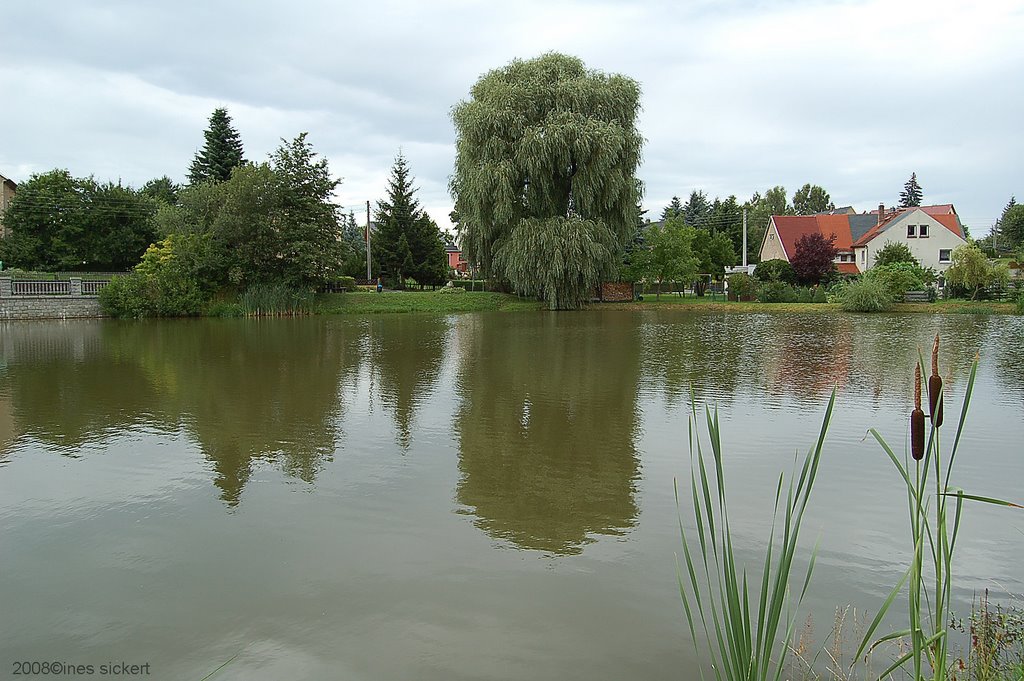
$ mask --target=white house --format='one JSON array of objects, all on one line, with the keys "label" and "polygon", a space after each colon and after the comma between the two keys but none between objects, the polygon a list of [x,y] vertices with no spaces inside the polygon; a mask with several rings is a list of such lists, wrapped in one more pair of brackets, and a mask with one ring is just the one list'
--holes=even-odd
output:
[{"label": "white house", "polygon": [[874,255],[889,242],[905,244],[922,266],[932,268],[941,275],[950,266],[952,250],[966,243],[963,227],[952,204],[899,209],[888,213],[880,206],[878,224],[854,242],[852,246],[858,267],[862,272],[874,266]]},{"label": "white house", "polygon": [[879,210],[860,214],[836,211],[808,216],[771,216],[760,250],[760,260],[779,259],[790,261],[796,250],[796,244],[802,236],[818,233],[827,238],[834,236],[837,253],[835,262],[841,274],[859,274],[873,267],[875,254],[888,242],[904,243],[922,266],[933,268],[941,275],[949,266],[952,250],[965,243],[963,228],[952,204],[940,205],[886,210],[883,204],[879,206]]}]

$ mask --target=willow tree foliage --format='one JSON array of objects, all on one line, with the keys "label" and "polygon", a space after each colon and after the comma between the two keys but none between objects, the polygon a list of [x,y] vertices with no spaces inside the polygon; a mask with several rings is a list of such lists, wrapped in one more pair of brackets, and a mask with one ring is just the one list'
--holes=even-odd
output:
[{"label": "willow tree foliage", "polygon": [[584,305],[602,279],[613,276],[623,248],[634,237],[636,204],[641,190],[635,175],[643,141],[634,124],[639,108],[639,85],[629,77],[587,69],[580,59],[550,52],[533,60],[517,60],[480,78],[470,91],[470,98],[453,107],[452,117],[458,134],[455,170],[450,187],[456,203],[461,241],[467,256],[489,275],[509,282],[519,292],[544,298],[552,309],[570,309]]}]

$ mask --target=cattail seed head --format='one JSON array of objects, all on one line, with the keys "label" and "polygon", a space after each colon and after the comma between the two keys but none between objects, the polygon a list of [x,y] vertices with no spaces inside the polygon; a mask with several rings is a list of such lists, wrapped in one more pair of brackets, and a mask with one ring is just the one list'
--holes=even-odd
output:
[{"label": "cattail seed head", "polygon": [[928,390],[930,413],[933,425],[937,428],[941,426],[943,419],[943,406],[941,402],[940,397],[942,390],[942,380],[939,374],[938,367],[939,335],[936,333],[932,351],[932,373],[928,382]]},{"label": "cattail seed head", "polygon": [[915,365],[915,388],[914,399],[915,409],[921,409],[921,372],[920,365]]},{"label": "cattail seed head", "polygon": [[911,417],[911,452],[914,459],[919,460],[923,459],[925,446],[925,416],[923,411],[919,408],[915,408],[912,412]]}]

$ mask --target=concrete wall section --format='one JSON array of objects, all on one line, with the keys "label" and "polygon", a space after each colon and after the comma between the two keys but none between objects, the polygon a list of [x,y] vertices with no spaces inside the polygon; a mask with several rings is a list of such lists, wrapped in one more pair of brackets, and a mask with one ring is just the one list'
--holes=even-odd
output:
[{"label": "concrete wall section", "polygon": [[49,297],[18,296],[14,297],[0,297],[0,320],[53,319],[94,318],[104,316],[101,310],[98,298],[92,297],[81,297],[57,296]]}]

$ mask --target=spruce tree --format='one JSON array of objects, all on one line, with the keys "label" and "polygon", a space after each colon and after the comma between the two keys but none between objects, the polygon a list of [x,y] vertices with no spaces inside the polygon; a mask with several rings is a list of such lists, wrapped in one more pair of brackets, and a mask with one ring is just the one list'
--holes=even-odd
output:
[{"label": "spruce tree", "polygon": [[677,196],[673,196],[668,206],[662,211],[661,218],[663,221],[671,218],[682,216],[684,211],[680,198]]},{"label": "spruce tree", "polygon": [[900,194],[900,200],[899,204],[900,208],[917,207],[921,205],[922,197],[922,190],[916,179],[916,173],[912,173],[911,178],[905,183],[903,191]]},{"label": "spruce tree", "polygon": [[204,182],[223,182],[230,178],[232,169],[244,163],[242,143],[239,134],[231,124],[231,119],[226,109],[217,107],[210,118],[208,129],[204,132],[205,142],[203,149],[197,152],[189,171],[189,181],[193,186]]},{"label": "spruce tree", "polygon": [[419,206],[406,158],[400,152],[395,160],[389,182],[387,199],[378,203],[376,218],[378,228],[375,238],[375,255],[384,276],[393,286],[402,287],[407,277],[415,278],[419,284],[438,284],[444,279],[444,249],[437,226]]},{"label": "spruce tree", "polygon": [[706,228],[711,214],[711,206],[708,201],[706,195],[703,191],[693,190],[687,202],[683,207],[683,216],[687,225],[694,227]]}]

